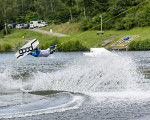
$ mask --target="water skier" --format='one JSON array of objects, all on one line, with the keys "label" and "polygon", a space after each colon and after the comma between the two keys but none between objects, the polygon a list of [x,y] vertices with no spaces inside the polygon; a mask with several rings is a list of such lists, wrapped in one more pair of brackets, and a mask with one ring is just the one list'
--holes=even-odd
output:
[{"label": "water skier", "polygon": [[35,48],[35,52],[32,52],[28,54],[31,55],[35,57],[48,57],[51,53],[52,55],[57,48],[57,45],[53,46],[51,46],[45,50],[41,50],[37,48]]}]

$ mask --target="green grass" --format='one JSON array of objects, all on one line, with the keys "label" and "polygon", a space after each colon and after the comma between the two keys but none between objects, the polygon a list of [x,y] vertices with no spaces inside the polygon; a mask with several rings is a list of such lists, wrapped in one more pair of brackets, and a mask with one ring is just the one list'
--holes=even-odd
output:
[{"label": "green grass", "polygon": [[150,38],[150,33],[149,35],[150,29],[150,27],[141,27],[139,28],[134,28],[130,30],[126,31],[128,30],[118,31],[116,31],[117,35],[118,36],[114,39],[118,39],[124,36],[131,35],[137,35],[141,36],[137,39],[143,40],[149,38]]},{"label": "green grass", "polygon": [[108,47],[112,48],[109,46],[124,36],[131,35],[139,35],[139,38],[135,39],[135,41],[140,41],[138,40],[143,41],[150,38],[150,33],[149,35],[150,27],[137,27],[139,28],[134,28],[130,30],[115,31],[115,36],[117,37],[115,37],[113,42],[111,44],[110,43]]},{"label": "green grass", "polygon": [[81,32],[81,31],[80,27],[81,23],[63,23],[65,24],[55,25],[50,25],[46,27],[40,28],[43,30],[50,31],[51,28],[53,32],[56,33],[60,33],[69,35],[73,35],[77,33]]},{"label": "green grass", "polygon": [[130,43],[128,47],[129,50],[150,50],[150,39],[146,39],[144,40],[136,40],[135,42],[135,40]]},{"label": "green grass", "polygon": [[[19,47],[27,42],[29,41],[27,40],[30,40],[35,39],[35,38],[39,40],[40,42],[41,43],[51,40],[52,37],[54,37],[49,35],[38,33],[39,32],[35,32],[23,29],[13,29],[12,31],[11,29],[11,34],[4,36],[4,38],[0,38],[0,45],[3,45],[7,43],[11,45],[12,47],[13,45],[13,51],[17,51],[16,50],[17,45]],[[23,39],[22,37],[24,34],[25,38]]]},{"label": "green grass", "polygon": [[77,41],[77,40],[81,42],[81,43],[89,48],[92,47],[100,47],[101,45],[102,40],[105,40],[106,39],[113,34],[114,31],[107,31],[106,34],[102,35],[101,34],[99,35],[95,34],[98,32],[96,31],[88,31],[84,32],[78,33],[73,36],[69,37],[69,39],[67,40],[71,41],[69,40],[73,41]]},{"label": "green grass", "polygon": [[[9,35],[7,35],[2,38],[0,38],[0,45],[4,45],[6,43],[11,44],[9,45],[13,46],[13,51],[16,51],[17,48],[21,46],[27,42],[27,40],[31,40],[35,38],[37,38],[38,39],[40,43],[39,47],[40,47],[45,44],[55,40],[57,40],[61,43],[66,43],[69,41],[76,41],[78,40],[80,42],[89,49],[89,48],[94,47],[101,47],[102,40],[103,41],[107,39],[111,36],[115,36],[114,40],[112,41],[114,42],[118,40],[124,36],[131,35],[137,35],[141,36],[136,40],[142,40],[149,39],[150,37],[149,30],[150,32],[150,27],[136,28],[129,30],[116,31],[114,30],[106,30],[103,35],[97,35],[95,30],[91,31],[82,32],[79,28],[79,23],[75,24],[65,23],[67,24],[57,25],[53,25],[54,30],[52,31],[55,32],[55,31],[58,33],[70,34],[70,36],[68,37],[58,37],[40,33],[27,30],[23,29],[15,29],[11,30],[11,34]],[[50,28],[50,26],[43,28],[45,30]],[[22,35],[26,36],[25,37],[23,40]],[[107,46],[109,48],[112,43]],[[68,27],[69,24],[69,29]],[[77,29],[74,29],[75,28]]]}]

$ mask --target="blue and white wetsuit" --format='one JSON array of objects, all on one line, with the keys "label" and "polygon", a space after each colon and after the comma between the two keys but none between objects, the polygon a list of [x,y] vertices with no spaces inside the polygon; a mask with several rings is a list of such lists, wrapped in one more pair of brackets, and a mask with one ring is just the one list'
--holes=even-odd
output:
[{"label": "blue and white wetsuit", "polygon": [[35,57],[48,57],[50,55],[50,51],[53,47],[54,49],[54,46],[51,46],[45,50],[41,50],[37,48],[36,47],[35,52],[32,52],[31,55]]}]

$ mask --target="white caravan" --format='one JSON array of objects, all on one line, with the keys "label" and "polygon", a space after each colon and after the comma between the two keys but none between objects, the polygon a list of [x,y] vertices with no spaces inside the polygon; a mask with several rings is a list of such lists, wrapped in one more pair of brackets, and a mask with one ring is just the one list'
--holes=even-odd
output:
[{"label": "white caravan", "polygon": [[30,29],[35,28],[44,27],[45,25],[40,21],[42,20],[38,20],[34,21],[30,21]]},{"label": "white caravan", "polygon": [[42,21],[44,20],[38,20],[42,22],[41,23],[45,26],[49,25],[47,24],[49,23]]}]

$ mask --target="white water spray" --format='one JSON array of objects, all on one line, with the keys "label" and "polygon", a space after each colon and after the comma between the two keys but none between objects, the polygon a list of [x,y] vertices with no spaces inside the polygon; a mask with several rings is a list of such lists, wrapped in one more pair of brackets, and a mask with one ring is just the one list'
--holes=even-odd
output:
[{"label": "white water spray", "polygon": [[13,69],[8,67],[1,73],[0,74],[0,91],[3,92],[14,90],[16,90],[20,89],[21,84],[20,81],[22,80],[14,80],[11,75],[11,70]]},{"label": "white water spray", "polygon": [[118,55],[103,49],[103,50],[94,53],[94,57],[88,58],[84,58],[74,65],[70,65],[68,68],[54,72],[50,73],[45,73],[39,72],[35,74],[34,74],[32,82],[32,90],[60,90],[76,92],[87,92],[114,91],[118,91],[135,90],[139,87],[137,87],[137,82],[140,79],[138,74],[136,71],[136,67],[134,63],[130,58],[123,56]]}]

